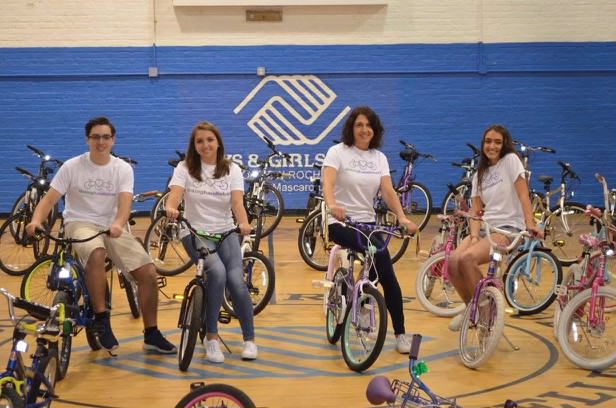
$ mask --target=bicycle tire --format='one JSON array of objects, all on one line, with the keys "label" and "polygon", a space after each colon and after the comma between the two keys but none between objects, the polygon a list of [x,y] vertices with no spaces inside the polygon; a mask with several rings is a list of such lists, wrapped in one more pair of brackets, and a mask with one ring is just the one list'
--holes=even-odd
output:
[{"label": "bicycle tire", "polygon": [[[42,404],[45,400],[53,398],[53,389],[55,385],[58,368],[58,357],[56,351],[52,348],[48,348],[46,351],[46,355],[33,358],[38,360],[37,362],[33,361],[34,374],[29,386],[25,398],[26,406],[33,404]],[[46,378],[52,388],[48,390],[40,376]]]},{"label": "bicycle tire", "polygon": [[[52,256],[45,256],[36,263],[22,279],[20,290],[20,296],[26,300],[38,303],[47,306],[54,306],[53,300],[58,291],[47,287],[48,277],[52,269],[55,265],[56,258]],[[78,273],[74,265],[71,265],[71,271],[73,279],[77,279]],[[40,316],[33,316],[39,319],[45,319]]]},{"label": "bicycle tire", "polygon": [[177,403],[176,408],[197,408],[202,406],[215,407],[255,408],[256,406],[249,396],[239,389],[230,385],[224,384],[207,384],[192,390]]},{"label": "bicycle tire", "polygon": [[[274,268],[268,258],[261,253],[254,251],[244,253],[243,260],[244,279],[246,283],[253,308],[253,315],[258,315],[269,303],[274,293],[275,287],[275,275]],[[226,288],[224,294],[222,307],[232,316],[237,318],[237,314],[234,311],[230,291]],[[250,275],[250,282],[248,280]]]},{"label": "bicycle tire", "polygon": [[[612,366],[616,363],[616,349],[612,346],[616,340],[616,288],[605,286],[599,288],[594,305],[600,308],[597,312],[609,312],[610,316],[601,318],[604,327],[588,328],[588,309],[592,295],[592,289],[588,288],[575,295],[561,313],[558,328],[559,333],[558,340],[561,350],[568,360],[578,367],[589,370],[600,371]],[[590,341],[594,342],[588,346],[584,345]],[[611,333],[612,338],[605,338]]]},{"label": "bicycle tire", "polygon": [[424,308],[426,310],[440,317],[452,317],[462,312],[465,308],[465,304],[451,283],[445,284],[443,280],[443,271],[445,256],[445,252],[438,252],[427,259],[421,266],[416,278],[415,287],[417,299]]},{"label": "bicycle tire", "polygon": [[[488,318],[488,322],[477,324],[471,327],[470,322],[470,315],[473,308],[477,307],[473,300],[466,310],[460,331],[459,340],[459,355],[464,365],[467,367],[475,369],[480,367],[486,363],[495,351],[502,334],[504,327],[504,302],[502,294],[496,287],[490,286],[484,288],[480,291],[478,302],[480,305],[486,300],[489,305],[489,311],[483,319]],[[480,338],[480,332],[481,328],[488,332],[488,336]],[[476,312],[481,315],[479,308]],[[485,327],[487,323],[487,330]]]},{"label": "bicycle tire", "polygon": [[187,371],[192,359],[196,343],[196,340],[202,325],[204,308],[205,295],[202,286],[195,285],[191,289],[182,308],[180,316],[180,323],[181,335],[180,346],[178,352],[178,362],[180,371]]},{"label": "bicycle tire", "polygon": [[429,190],[423,184],[416,182],[412,182],[407,191],[398,192],[398,194],[408,194],[410,201],[403,206],[403,210],[407,218],[414,222],[417,226],[417,231],[422,231],[428,223],[432,210],[432,198]]},{"label": "bicycle tire", "polygon": [[[582,234],[591,234],[597,232],[597,226],[585,214],[585,206],[579,203],[573,202],[565,202],[563,207],[565,215],[561,215],[561,209],[556,207],[546,221],[544,230],[546,234],[544,241],[546,247],[552,249],[554,254],[564,266],[568,266],[576,262],[578,257],[583,252],[583,245],[579,243],[579,236]],[[565,230],[564,219],[569,226],[569,231]]]},{"label": "bicycle tire", "polygon": [[[373,308],[377,308],[374,314],[376,321],[376,333],[367,332],[362,329],[353,326],[351,313],[352,307],[348,307],[343,325],[343,329],[341,339],[341,348],[344,360],[347,366],[352,370],[358,372],[362,372],[371,367],[378,357],[382,349],[385,340],[387,329],[387,311],[385,301],[383,295],[375,288],[369,285],[365,285],[362,293],[357,300],[358,307],[355,312],[360,314],[360,307],[365,307],[362,305],[369,304]],[[359,321],[359,315],[356,320]]]},{"label": "bicycle tire", "polygon": [[559,294],[555,302],[554,312],[553,317],[553,333],[556,340],[559,336],[558,329],[559,321],[563,310],[575,294],[579,292],[579,290],[568,289],[572,285],[575,279],[575,275],[572,269],[578,264],[572,264],[567,272],[564,276],[561,286],[565,288],[566,292]]},{"label": "bicycle tire", "polygon": [[186,251],[181,241],[177,236],[176,230],[167,227],[167,219],[165,214],[161,214],[147,229],[144,240],[144,247],[151,257],[158,273],[163,276],[174,276],[183,272],[190,268],[193,263],[190,257]]},{"label": "bicycle tire", "polygon": [[49,246],[49,238],[45,236],[38,238],[32,238],[27,235],[25,228],[29,221],[24,213],[19,213],[6,219],[0,228],[0,269],[11,276],[22,276],[26,274],[36,262],[38,258],[42,257],[46,253]]},{"label": "bicycle tire", "polygon": [[152,223],[161,215],[166,213],[165,208],[165,204],[167,199],[169,195],[169,191],[166,191],[156,199],[150,211],[150,222]]},{"label": "bicycle tire", "polygon": [[328,226],[323,225],[321,212],[319,208],[313,212],[307,217],[300,227],[298,235],[298,248],[301,258],[311,267],[319,271],[326,271],[328,266],[329,254],[328,247],[329,243],[325,241],[325,231],[322,230]]},{"label": "bicycle tire", "polygon": [[[410,237],[399,238],[393,235],[389,241],[387,248],[392,262],[394,265],[404,254],[408,247],[410,241]],[[397,220],[395,216],[391,211],[387,210],[387,213],[383,216],[377,215],[377,224],[387,226],[398,226]]]},{"label": "bicycle tire", "polygon": [[[58,368],[56,376],[57,381],[62,380],[66,376],[70,362],[72,347],[72,330],[68,330],[64,329],[62,333],[59,337],[58,342],[52,347],[55,348],[58,358]],[[73,303],[67,293],[63,291],[58,291],[55,296],[53,302],[54,305],[60,304],[69,305]],[[68,319],[65,324],[69,323]]]},{"label": "bicycle tire", "polygon": [[505,298],[508,304],[517,310],[519,315],[530,315],[542,312],[551,305],[556,298],[556,287],[562,283],[563,275],[561,264],[551,251],[543,248],[534,248],[532,252],[531,266],[529,270],[530,276],[526,276],[526,268],[529,261],[529,250],[518,253],[508,265],[503,277]]},{"label": "bicycle tire", "polygon": [[25,403],[14,387],[12,383],[8,382],[3,385],[2,386],[0,394],[0,406],[8,408],[23,408]]},{"label": "bicycle tire", "polygon": [[262,200],[264,206],[259,217],[249,212],[249,221],[253,229],[256,229],[256,223],[260,218],[261,226],[261,238],[265,237],[272,233],[279,224],[282,218],[284,211],[284,200],[282,195],[279,190],[269,183],[264,183],[262,189],[261,197],[258,198]]},{"label": "bicycle tire", "polygon": [[[453,215],[456,209],[455,196],[449,189],[441,204],[440,213],[446,215]],[[464,197],[468,200],[467,203],[469,208],[471,208],[470,195],[472,184],[470,181],[462,181],[454,186],[455,190],[463,197]]]},{"label": "bicycle tire", "polygon": [[344,278],[348,272],[346,268],[340,267],[335,272],[333,276],[333,285],[324,297],[326,316],[326,320],[325,324],[327,341],[332,345],[337,343],[341,336],[343,328],[344,317],[346,316],[346,302],[347,286]]},{"label": "bicycle tire", "polygon": [[119,275],[119,279],[120,285],[124,290],[126,294],[131,314],[135,319],[139,318],[141,314],[139,302],[138,298],[137,283],[130,279],[125,276],[123,272],[120,271]]}]

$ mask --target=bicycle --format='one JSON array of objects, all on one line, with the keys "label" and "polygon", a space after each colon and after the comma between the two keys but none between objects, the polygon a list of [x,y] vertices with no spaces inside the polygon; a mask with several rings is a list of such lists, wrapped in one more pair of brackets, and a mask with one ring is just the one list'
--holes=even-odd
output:
[{"label": "bicycle", "polygon": [[[567,179],[574,180],[580,180],[569,164],[559,160],[558,164],[561,168],[561,178],[559,187],[550,191],[553,178],[549,176],[540,176],[539,180],[544,183],[544,193],[540,194],[533,191],[530,196],[534,215],[538,222],[544,224],[545,237],[544,244],[551,249],[563,265],[568,266],[575,262],[581,249],[576,239],[580,234],[596,232],[597,226],[585,216],[585,206],[576,202],[567,201],[567,197],[571,194],[567,192]],[[553,209],[550,205],[550,199],[554,194],[559,194],[558,203]]]},{"label": "bicycle", "polygon": [[[182,372],[187,370],[191,362],[198,334],[202,342],[206,335],[205,318],[206,314],[207,280],[207,271],[205,267],[205,259],[216,252],[223,241],[234,233],[240,231],[237,227],[223,233],[211,234],[201,230],[195,230],[185,218],[179,217],[176,224],[184,226],[189,232],[196,248],[195,239],[205,239],[215,243],[215,248],[199,247],[199,257],[195,277],[188,283],[183,292],[182,301],[177,327],[181,329],[181,337],[178,355],[179,368]],[[219,323],[230,323],[230,315],[221,309],[219,316]]]},{"label": "bicycle", "polygon": [[[383,347],[387,330],[387,310],[383,295],[377,290],[378,272],[374,280],[369,279],[369,272],[374,263],[374,255],[384,250],[392,236],[402,237],[403,232],[399,226],[382,226],[360,223],[347,219],[344,225],[355,230],[357,235],[357,241],[362,249],[361,253],[344,249],[335,244],[330,253],[330,264],[324,280],[312,282],[314,287],[324,287],[327,291],[324,297],[324,306],[326,318],[326,335],[330,344],[336,344],[341,337],[341,350],[345,363],[351,370],[359,372],[366,370],[375,362]],[[382,246],[377,247],[372,238],[382,234],[386,235]],[[354,272],[355,268],[359,269],[358,277],[355,281]]]},{"label": "bicycle", "polygon": [[464,171],[463,172],[461,179],[454,187],[456,191],[449,189],[442,202],[440,208],[443,215],[452,215],[457,207],[455,199],[458,194],[462,196],[468,203],[469,208],[471,205],[470,199],[472,183],[472,179],[477,169],[479,158],[481,154],[480,150],[471,143],[465,143],[471,149],[472,155],[470,158],[464,158],[460,163],[456,162],[452,162],[452,166],[460,168]]},{"label": "bicycle", "polygon": [[[55,397],[54,388],[58,375],[58,362],[57,345],[58,337],[66,330],[63,305],[57,305],[51,308],[29,302],[11,295],[6,289],[0,287],[0,292],[7,300],[9,318],[15,327],[13,334],[12,345],[5,371],[0,374],[0,406],[6,407],[21,408],[49,407]],[[37,314],[43,318],[44,322],[35,322],[16,318],[15,308],[20,308],[32,314]],[[32,355],[31,365],[27,366],[24,361],[23,354],[27,353],[29,345],[25,339],[28,335],[36,338],[36,348]]]},{"label": "bicycle", "polygon": [[[63,378],[66,374],[70,359],[72,339],[84,328],[88,344],[93,351],[100,350],[101,346],[93,326],[94,320],[94,312],[90,300],[90,295],[86,283],[85,270],[79,259],[75,257],[72,248],[73,244],[86,242],[104,234],[108,234],[108,230],[101,231],[89,237],[82,239],[64,238],[64,228],[60,229],[59,237],[55,237],[46,231],[38,231],[56,243],[53,253],[41,259],[23,279],[21,284],[20,295],[24,299],[48,306],[61,303],[65,305],[65,309],[74,311],[71,333],[60,338],[59,351],[59,378]],[[110,292],[108,286],[105,296],[108,308],[110,306]],[[37,319],[41,316],[32,315]]]},{"label": "bicycle", "polygon": [[[38,258],[46,253],[50,242],[46,239],[29,237],[25,231],[25,226],[31,221],[34,210],[40,200],[49,188],[49,177],[62,162],[52,158],[30,144],[26,146],[33,151],[40,161],[38,174],[34,175],[27,170],[20,167],[14,167],[18,172],[28,179],[28,184],[25,191],[18,197],[12,207],[10,216],[5,220],[0,228],[0,268],[6,273],[13,276],[20,276],[25,274]],[[51,229],[58,216],[58,205],[55,205],[45,222],[46,228]]]},{"label": "bicycle", "polygon": [[200,407],[223,408],[256,408],[256,406],[249,396],[239,389],[233,386],[225,384],[206,384],[202,382],[198,382],[190,384],[190,392],[183,397],[176,405],[175,408],[196,408]]},{"label": "bicycle", "polygon": [[[165,214],[165,206],[167,199],[169,195],[169,182],[173,176],[169,176],[166,183],[164,192],[157,191],[157,198],[155,202],[150,211],[150,223],[154,222],[161,214]],[[175,150],[175,152],[178,157],[177,159],[168,159],[168,165],[173,168],[177,167],[178,164],[185,159],[185,153]],[[180,208],[183,209],[183,199],[180,204]]]},{"label": "bicycle", "polygon": [[[262,236],[260,230],[263,226],[262,222],[258,220],[263,211],[263,201],[252,198],[247,200],[246,204],[251,207],[253,212],[257,215],[256,230],[252,231],[251,234],[242,238],[241,249],[243,264],[244,280],[246,283],[252,302],[254,315],[259,314],[269,303],[274,293],[275,287],[275,270],[270,260],[259,249],[260,243]],[[237,317],[233,309],[233,303],[230,295],[230,291],[226,289],[222,304],[225,311],[233,317]]]},{"label": "bicycle", "polygon": [[428,371],[425,362],[417,360],[422,337],[420,334],[413,334],[409,357],[409,373],[411,378],[410,382],[395,379],[392,383],[384,376],[377,376],[372,378],[367,387],[366,392],[366,396],[369,402],[374,405],[380,405],[386,402],[388,407],[405,408],[416,408],[420,407],[433,408],[441,407],[460,408],[455,399],[450,399],[442,397],[434,393],[419,377]]},{"label": "bicycle", "polygon": [[616,351],[613,346],[615,329],[616,289],[606,285],[609,280],[607,265],[607,258],[614,255],[614,244],[612,240],[616,230],[610,219],[607,184],[600,174],[595,175],[603,187],[606,209],[602,211],[588,206],[587,213],[602,225],[601,231],[595,235],[583,234],[579,237],[584,246],[584,252],[580,263],[572,265],[569,274],[564,283],[559,289],[559,300],[554,316],[557,338],[562,351],[571,362],[579,367],[590,370],[603,370],[616,363]]},{"label": "bicycle", "polygon": [[[425,260],[417,274],[415,285],[417,298],[424,309],[438,316],[445,317],[452,317],[464,311],[465,305],[455,289],[449,277],[449,259],[461,239],[462,234],[467,225],[467,218],[454,212],[450,215],[438,214],[441,224],[438,235],[434,240],[427,259]],[[462,211],[468,211],[467,202],[462,191],[450,183],[448,187],[453,196],[457,208]]]},{"label": "bicycle", "polygon": [[[476,284],[473,296],[467,307],[462,321],[459,338],[459,355],[464,365],[470,368],[477,368],[485,364],[494,352],[502,335],[514,350],[519,350],[511,342],[503,332],[505,311],[502,290],[501,262],[513,249],[517,247],[522,239],[530,236],[527,231],[513,232],[494,227],[480,217],[476,217],[467,213],[465,216],[482,222],[488,239],[491,245],[490,259],[486,276],[482,277]],[[491,233],[497,233],[509,238],[511,242],[507,245],[502,245],[492,240]]]},{"label": "bicycle", "polygon": [[[271,181],[277,179],[285,178],[287,175],[282,172],[276,172],[270,171],[272,158],[290,159],[290,155],[286,153],[282,153],[278,151],[272,141],[266,137],[262,137],[271,151],[266,160],[257,159],[257,168],[249,171],[245,170],[245,181],[248,187],[244,197],[249,222],[256,231],[256,221],[262,222],[261,234],[261,238],[271,234],[281,221],[284,211],[284,202],[283,197],[279,190],[273,185]],[[250,206],[247,205],[250,199],[262,200],[264,206],[263,211],[259,216],[251,212]]]}]

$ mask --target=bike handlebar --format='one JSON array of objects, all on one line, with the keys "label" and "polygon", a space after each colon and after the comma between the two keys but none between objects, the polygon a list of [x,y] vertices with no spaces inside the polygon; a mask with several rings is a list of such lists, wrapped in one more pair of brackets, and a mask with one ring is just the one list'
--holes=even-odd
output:
[{"label": "bike handlebar", "polygon": [[[386,249],[391,238],[391,237],[395,236],[402,239],[408,236],[404,227],[391,225],[391,226],[376,225],[372,224],[357,222],[347,217],[343,225],[354,229],[357,233],[357,241],[359,246],[363,252],[370,252],[372,247],[376,253],[380,253]],[[382,247],[378,247],[369,240],[374,233],[385,233],[387,236]],[[366,243],[370,242],[370,245],[363,244],[362,236],[366,239]]]},{"label": "bike handlebar", "polygon": [[[486,220],[479,216],[475,216],[467,212],[457,210],[456,213],[461,216],[474,220],[482,222],[483,225],[486,231],[486,235],[492,247],[506,252],[510,252],[519,245],[519,242],[524,238],[528,238],[532,235],[529,231],[523,230],[517,232],[513,232],[490,225]],[[492,232],[501,234],[509,238],[513,238],[512,242],[508,245],[502,245],[493,241],[491,234]]]},{"label": "bike handlebar", "polygon": [[53,241],[64,244],[84,243],[92,240],[97,237],[101,235],[110,233],[109,229],[99,231],[93,235],[89,237],[81,239],[70,238],[64,237],[59,237],[51,235],[51,233],[43,229],[37,229],[37,233],[41,234]]}]

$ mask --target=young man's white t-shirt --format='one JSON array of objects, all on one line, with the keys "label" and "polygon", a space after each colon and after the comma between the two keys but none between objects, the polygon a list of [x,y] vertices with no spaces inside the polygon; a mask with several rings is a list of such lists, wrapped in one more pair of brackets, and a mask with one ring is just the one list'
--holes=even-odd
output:
[{"label": "young man's white t-shirt", "polygon": [[[337,171],[336,182],[334,193],[337,206],[345,208],[347,217],[359,222],[375,222],[374,199],[379,190],[382,176],[390,176],[390,170],[387,158],[383,153],[376,149],[362,150],[354,146],[348,146],[343,143],[339,143],[329,149],[323,162],[323,167],[332,167]],[[329,217],[328,222],[330,224],[337,222],[333,217]]]},{"label": "young man's white t-shirt", "polygon": [[199,181],[190,175],[184,161],[181,161],[175,169],[169,186],[178,186],[183,188],[185,205],[184,216],[191,224],[193,228],[200,229],[210,233],[222,233],[234,228],[234,222],[230,204],[232,191],[244,191],[244,183],[241,170],[237,164],[231,162],[229,174],[216,179],[213,178],[215,165],[209,165],[201,162],[201,176],[203,181]]},{"label": "young man's white t-shirt", "polygon": [[90,159],[90,154],[87,152],[68,160],[61,166],[50,185],[61,194],[65,196],[65,204],[63,214],[64,222],[80,221],[89,222],[105,228],[109,227],[117,215],[117,198],[119,193],[124,192],[133,193],[134,176],[131,166],[121,159],[111,156],[109,162],[104,165],[95,164]]},{"label": "young man's white t-shirt", "polygon": [[482,182],[482,187],[481,192],[478,188],[477,181],[477,174],[474,175],[472,182],[472,198],[479,196],[484,206],[484,213],[483,218],[491,225],[495,227],[512,226],[522,230],[526,229],[523,211],[516,191],[514,185],[515,180],[520,176],[524,177],[524,169],[521,161],[516,153],[509,153],[503,157],[494,165],[489,167],[485,173]]}]

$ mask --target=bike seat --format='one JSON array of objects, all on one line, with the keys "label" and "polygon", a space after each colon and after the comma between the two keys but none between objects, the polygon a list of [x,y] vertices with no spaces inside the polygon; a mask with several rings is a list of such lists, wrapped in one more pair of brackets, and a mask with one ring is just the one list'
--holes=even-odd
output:
[{"label": "bike seat", "polygon": [[376,405],[380,405],[385,402],[390,403],[394,403],[396,399],[395,393],[391,390],[391,386],[389,380],[384,376],[375,376],[369,383],[366,390],[366,397],[371,404]]},{"label": "bike seat", "polygon": [[551,176],[542,175],[537,178],[544,184],[549,185],[552,183],[553,179],[553,177]]}]

